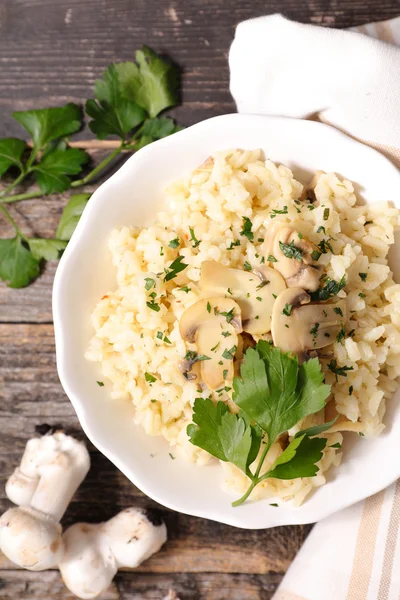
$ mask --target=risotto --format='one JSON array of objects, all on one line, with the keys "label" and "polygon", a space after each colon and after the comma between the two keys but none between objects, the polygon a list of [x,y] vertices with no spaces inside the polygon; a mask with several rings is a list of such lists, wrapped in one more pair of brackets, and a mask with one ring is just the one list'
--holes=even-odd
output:
[{"label": "risotto", "polygon": [[[188,317],[188,309],[211,295],[203,290],[207,265],[216,286],[225,278],[242,271],[242,306],[250,291],[243,277],[257,275],[260,302],[265,269],[274,272],[275,302],[286,293],[284,307],[302,310],[302,300],[292,290],[315,289],[313,282],[305,283],[307,273],[319,282],[342,282],[335,295],[336,320],[324,326],[315,323],[308,333],[312,334],[313,345],[303,340],[298,348],[291,348],[290,330],[283,330],[275,317],[275,329],[283,344],[282,350],[307,351],[318,355],[327,383],[331,385],[332,398],[321,412],[308,416],[287,433],[290,440],[299,429],[328,421],[336,415],[337,421],[323,435],[328,441],[314,477],[300,477],[292,480],[266,479],[253,490],[252,499],[269,497],[299,505],[313,488],[325,484],[328,469],[340,466],[343,435],[378,436],[384,429],[385,402],[397,388],[396,378],[400,374],[400,285],[395,284],[387,261],[389,246],[394,243],[394,231],[399,224],[399,211],[383,201],[368,205],[358,203],[351,181],[342,180],[333,173],[318,172],[307,186],[297,181],[287,167],[264,159],[260,151],[229,150],[212,155],[205,163],[179,181],[173,182],[166,191],[165,211],[158,214],[151,226],[143,229],[128,226],[112,232],[109,243],[117,278],[117,287],[101,298],[92,315],[94,334],[86,358],[100,363],[111,397],[134,403],[134,419],[149,435],[162,435],[174,450],[174,454],[203,465],[214,458],[188,441],[187,427],[191,423],[195,398],[210,398],[226,402],[235,411],[230,383],[241,355],[252,340],[271,339],[271,324],[263,330],[253,306],[247,306],[246,321],[242,313],[243,329],[248,325],[247,333],[240,337],[234,330],[234,321],[228,325],[241,341],[233,347],[238,356],[220,360],[220,368],[210,360],[200,362],[201,349],[194,347],[189,325],[183,334],[182,323],[190,317],[194,324],[199,315]],[[231,463],[221,461],[225,489],[244,494],[249,483],[247,476]],[[279,248],[293,248],[294,263],[287,264],[289,271],[276,259]],[[284,446],[279,438],[271,447],[264,466],[264,471],[283,451]],[[273,301],[260,316],[270,323],[272,318],[272,337],[274,338]],[[228,355],[233,346],[229,338],[220,338]],[[190,353],[197,349],[198,363],[190,364]],[[225,293],[226,313],[229,314],[229,302],[236,303]],[[221,370],[226,383],[216,389]],[[309,265],[301,262],[306,252]],[[302,271],[289,272],[293,265]]]}]

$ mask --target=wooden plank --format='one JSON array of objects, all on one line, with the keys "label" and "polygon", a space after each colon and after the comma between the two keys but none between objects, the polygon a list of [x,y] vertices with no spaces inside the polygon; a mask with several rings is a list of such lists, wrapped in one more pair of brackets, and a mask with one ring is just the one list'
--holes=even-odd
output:
[{"label": "wooden plank", "polygon": [[[308,533],[309,527],[281,527],[264,531],[247,531],[193,517],[189,517],[164,509],[146,497],[100,453],[89,443],[92,462],[91,471],[68,509],[64,522],[65,526],[77,521],[87,521],[96,522],[108,519],[121,509],[133,505],[153,508],[160,511],[167,524],[170,540],[163,550],[139,569],[148,571],[159,572],[222,572],[253,573],[284,572]],[[18,463],[26,442],[44,422],[54,426],[61,426],[80,439],[85,439],[71,405],[59,384],[55,366],[55,351],[52,325],[2,324],[0,328],[0,431],[0,512],[4,511],[11,505],[5,496],[4,487],[6,479]],[[0,556],[0,569],[10,568],[10,563]]]},{"label": "wooden plank", "polygon": [[[177,600],[270,600],[282,577],[282,574],[264,575],[252,575],[238,574],[226,575],[205,573],[199,574],[146,574],[135,572],[129,573],[118,573],[110,588],[100,596],[97,600],[167,600],[169,594]],[[58,572],[50,571],[39,573],[15,571],[0,572],[0,600],[15,600],[19,598],[26,600],[72,600],[76,598],[65,587]],[[175,598],[170,592],[175,592]]]}]

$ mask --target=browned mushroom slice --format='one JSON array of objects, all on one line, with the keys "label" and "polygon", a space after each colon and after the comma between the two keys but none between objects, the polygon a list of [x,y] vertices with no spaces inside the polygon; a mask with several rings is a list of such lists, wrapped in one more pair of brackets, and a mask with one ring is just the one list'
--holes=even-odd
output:
[{"label": "browned mushroom slice", "polygon": [[264,249],[266,258],[274,261],[273,266],[285,279],[288,287],[300,287],[309,291],[314,291],[318,288],[321,274],[321,269],[313,260],[311,255],[313,248],[310,242],[299,235],[297,231],[291,226],[280,223],[276,223],[268,230],[264,244]]},{"label": "browned mushroom slice", "polygon": [[274,305],[272,316],[272,333],[274,345],[284,352],[292,352],[303,358],[306,351],[322,348],[334,342],[346,320],[346,303],[344,299],[332,304],[310,304],[310,297],[304,289],[295,287],[287,289],[278,296]]},{"label": "browned mushroom slice", "polygon": [[188,308],[181,317],[179,326],[180,334],[184,341],[195,344],[197,355],[194,359],[200,361],[200,375],[205,385],[211,390],[217,389],[222,386],[226,380],[231,381],[234,375],[233,361],[238,345],[238,335],[242,330],[241,313],[239,305],[230,298],[221,298],[211,297],[197,302]]},{"label": "browned mushroom slice", "polygon": [[241,311],[243,330],[252,335],[261,335],[270,331],[272,310],[275,299],[286,287],[284,280],[274,269],[267,267],[250,272],[240,269],[230,268],[214,261],[204,261],[201,266],[201,278],[200,282],[204,295],[221,296],[229,296],[239,304]]}]

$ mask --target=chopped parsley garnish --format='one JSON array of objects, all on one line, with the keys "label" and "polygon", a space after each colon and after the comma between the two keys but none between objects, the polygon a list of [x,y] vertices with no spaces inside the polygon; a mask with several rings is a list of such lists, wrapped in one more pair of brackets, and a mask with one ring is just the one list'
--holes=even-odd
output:
[{"label": "chopped parsley garnish", "polygon": [[338,380],[338,375],[345,377],[347,377],[347,371],[349,371],[353,370],[353,367],[343,366],[344,367],[339,367],[338,368],[336,359],[332,359],[327,365],[330,370],[336,375],[336,380]]},{"label": "chopped parsley garnish", "polygon": [[171,344],[171,342],[167,336],[164,336],[164,340],[163,341],[168,344]]},{"label": "chopped parsley garnish", "polygon": [[276,258],[272,255],[269,255],[267,259],[270,262],[278,262]]},{"label": "chopped parsley garnish", "polygon": [[365,297],[366,299],[366,294],[365,294],[361,292],[358,294],[359,297],[364,299]]},{"label": "chopped parsley garnish", "polygon": [[211,313],[211,305],[208,301],[207,303],[207,312],[210,313]]},{"label": "chopped parsley garnish", "polygon": [[265,257],[263,256],[260,261],[261,264],[264,264],[265,262]]},{"label": "chopped parsley garnish", "polygon": [[310,333],[312,335],[314,342],[314,346],[316,342],[317,341],[315,341],[318,334],[319,327],[320,325],[319,323],[315,323],[313,327],[311,328]]},{"label": "chopped parsley garnish", "polygon": [[188,265],[182,262],[184,259],[184,257],[180,255],[169,265],[169,270],[165,275],[164,279],[166,282],[171,280],[176,277],[178,273],[184,270]]},{"label": "chopped parsley garnish", "polygon": [[232,295],[232,292],[230,288],[227,288],[227,293],[231,295]]},{"label": "chopped parsley garnish", "polygon": [[318,261],[322,253],[317,250],[313,250],[311,254],[311,256],[314,261]]},{"label": "chopped parsley garnish", "polygon": [[365,282],[367,278],[367,273],[359,273],[359,276],[363,282]]},{"label": "chopped parsley garnish", "polygon": [[249,262],[247,261],[245,261],[243,266],[245,271],[251,271],[252,269],[252,268]]},{"label": "chopped parsley garnish", "polygon": [[169,242],[168,246],[175,249],[176,248],[180,245],[180,239],[177,237]]},{"label": "chopped parsley garnish", "polygon": [[189,361],[193,363],[199,362],[207,360],[211,360],[209,359],[211,358],[205,355],[200,355],[196,353],[198,352],[191,350],[189,350],[185,355],[184,359]]},{"label": "chopped parsley garnish", "polygon": [[298,238],[301,239],[303,239],[303,234],[299,232],[298,234]]},{"label": "chopped parsley garnish", "polygon": [[175,460],[175,456],[172,455],[172,453],[169,453],[170,458],[173,460]]},{"label": "chopped parsley garnish", "polygon": [[150,309],[156,312],[159,312],[160,310],[160,306],[156,303],[153,301],[149,302],[148,300],[146,303],[146,304]]},{"label": "chopped parsley garnish", "polygon": [[335,296],[345,287],[346,283],[344,275],[339,282],[337,282],[329,278],[326,279],[322,288],[320,288],[313,292],[310,292],[311,300],[314,301],[325,301]]},{"label": "chopped parsley garnish", "polygon": [[337,335],[336,340],[339,343],[343,343],[343,341],[346,336],[346,332],[342,322],[341,327]]},{"label": "chopped parsley garnish", "polygon": [[319,226],[317,230],[317,233],[321,233],[321,232],[325,235],[326,235],[326,231],[324,227],[323,226]]},{"label": "chopped parsley garnish", "polygon": [[336,443],[334,444],[328,447],[332,448],[339,449],[343,446],[339,443]]},{"label": "chopped parsley garnish", "polygon": [[155,286],[155,280],[151,278],[147,277],[146,279],[145,277],[145,289],[148,291],[153,287]]},{"label": "chopped parsley garnish", "polygon": [[145,381],[149,383],[155,383],[153,382],[157,381],[156,377],[147,372],[145,372]]},{"label": "chopped parsley garnish", "polygon": [[350,386],[348,392],[349,390],[349,392],[350,397],[353,393],[353,389],[354,389],[352,385]]},{"label": "chopped parsley garnish", "polygon": [[228,250],[232,250],[234,247],[239,246],[240,246],[240,239],[239,241],[238,239],[233,242],[231,242],[230,246],[226,249]]},{"label": "chopped parsley garnish", "polygon": [[316,208],[311,204],[310,204],[308,205],[307,206],[308,210],[312,211],[313,210]]},{"label": "chopped parsley garnish", "polygon": [[330,209],[329,208],[325,208],[323,212],[323,220],[326,221],[328,220],[330,212]]},{"label": "chopped parsley garnish", "polygon": [[220,344],[220,342],[218,342],[215,346],[211,348],[211,351],[214,352],[216,351]]},{"label": "chopped parsley garnish", "polygon": [[224,370],[223,371],[223,376],[224,380],[226,379],[228,374],[228,370],[226,369]]},{"label": "chopped parsley garnish", "polygon": [[285,306],[283,310],[282,309],[282,314],[288,317],[290,317],[291,312],[293,305],[291,304],[285,304]]},{"label": "chopped parsley garnish", "polygon": [[[334,252],[329,240],[321,240],[318,245],[319,250],[324,254],[328,253],[328,251],[334,254]],[[330,238],[328,239],[333,239],[331,238]]]},{"label": "chopped parsley garnish", "polygon": [[353,330],[349,331],[347,335],[351,338],[354,337],[355,333],[355,329],[351,329]]},{"label": "chopped parsley garnish", "polygon": [[277,215],[282,214],[288,214],[288,207],[286,206],[284,206],[282,210],[274,209],[271,211],[270,215],[271,219],[276,217]]},{"label": "chopped parsley garnish", "polygon": [[334,311],[337,315],[338,314],[343,317],[343,313],[340,307],[334,307]]},{"label": "chopped parsley garnish", "polygon": [[231,336],[231,333],[228,331],[223,331],[222,334],[223,337],[227,337]]},{"label": "chopped parsley garnish", "polygon": [[162,340],[163,338],[163,333],[160,331],[158,331],[156,335],[157,338]]},{"label": "chopped parsley garnish", "polygon": [[192,290],[191,289],[191,287],[190,289],[187,285],[185,286],[184,286],[180,288],[179,289],[178,287],[179,291],[183,291],[183,292],[187,293]]},{"label": "chopped parsley garnish", "polygon": [[273,293],[272,294],[273,298],[276,299],[277,297],[277,295]]},{"label": "chopped parsley garnish", "polygon": [[229,311],[225,311],[221,312],[217,311],[217,314],[219,314],[226,317],[227,324],[228,323],[230,323],[233,319],[235,315],[234,312],[234,308],[233,308]]},{"label": "chopped parsley garnish", "polygon": [[160,256],[164,256],[164,249],[161,245],[160,250]]},{"label": "chopped parsley garnish", "polygon": [[235,345],[230,349],[225,349],[222,355],[223,358],[228,360],[233,359],[235,354],[237,350],[237,346]]},{"label": "chopped parsley garnish", "polygon": [[262,243],[264,242],[264,238],[259,238],[258,237],[257,242]]},{"label": "chopped parsley garnish", "polygon": [[258,296],[257,295],[256,300],[261,302],[262,300],[262,298]]},{"label": "chopped parsley garnish", "polygon": [[369,220],[367,220],[364,225],[365,226],[373,223],[373,221]]},{"label": "chopped parsley garnish", "polygon": [[193,248],[197,248],[199,245],[201,241],[197,239],[195,235],[194,230],[193,228],[189,227],[189,228],[191,239],[193,242]]},{"label": "chopped parsley garnish", "polygon": [[241,236],[246,236],[249,241],[253,241],[254,237],[254,235],[251,230],[252,230],[252,223],[250,219],[246,217],[242,217],[243,221],[243,229],[240,233]]},{"label": "chopped parsley garnish", "polygon": [[279,246],[281,250],[285,257],[295,259],[299,261],[300,262],[302,262],[302,253],[301,249],[297,248],[294,243],[294,241],[290,242],[290,244],[286,244],[280,241],[279,242]]},{"label": "chopped parsley garnish", "polygon": [[103,387],[104,386],[104,382],[100,381],[98,381],[96,382],[99,387]]},{"label": "chopped parsley garnish", "polygon": [[256,288],[256,290],[258,290],[269,284],[270,282],[269,280],[265,280],[261,282]]}]

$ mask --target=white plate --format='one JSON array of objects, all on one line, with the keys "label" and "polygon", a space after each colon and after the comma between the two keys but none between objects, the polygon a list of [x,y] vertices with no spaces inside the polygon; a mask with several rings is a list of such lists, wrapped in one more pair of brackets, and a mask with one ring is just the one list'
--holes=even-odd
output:
[{"label": "white plate", "polygon": [[[384,434],[373,440],[353,438],[352,447],[346,448],[342,465],[330,471],[328,483],[314,492],[300,508],[289,506],[271,507],[268,500],[247,503],[237,508],[231,508],[232,498],[221,490],[222,471],[219,465],[200,468],[169,456],[170,449],[163,439],[148,436],[133,423],[133,406],[110,400],[107,386],[99,387],[95,381],[101,378],[98,366],[84,360],[84,354],[93,333],[89,316],[101,296],[116,285],[107,244],[111,229],[125,225],[148,225],[163,202],[163,191],[167,183],[198,166],[214,151],[230,148],[262,148],[266,156],[291,167],[300,180],[319,169],[335,172],[356,182],[358,194],[368,202],[391,199],[399,207],[400,173],[389,161],[377,152],[322,124],[284,118],[232,114],[207,120],[144,148],[130,158],[118,172],[96,190],[61,261],[55,277],[53,300],[58,370],[61,382],[75,409],[87,436],[138,488],[158,502],[174,510],[245,528],[265,528],[278,525],[315,522],[386,487],[400,476],[400,426],[399,393],[389,404]],[[395,247],[396,263],[400,265],[400,243]]]}]

